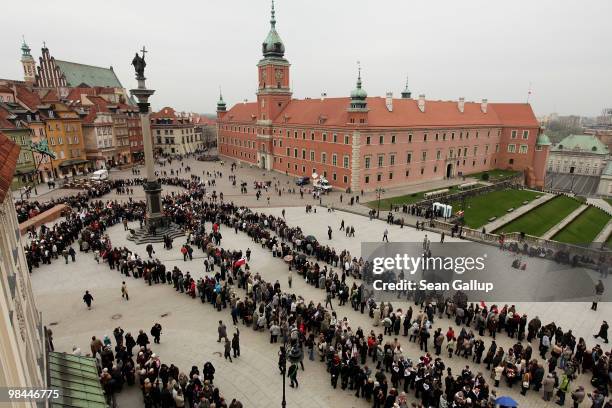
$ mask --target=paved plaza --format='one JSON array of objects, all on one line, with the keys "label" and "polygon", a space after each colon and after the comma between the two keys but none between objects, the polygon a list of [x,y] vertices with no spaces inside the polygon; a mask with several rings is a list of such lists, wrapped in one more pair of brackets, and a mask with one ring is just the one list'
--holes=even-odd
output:
[{"label": "paved plaza", "polygon": [[[91,336],[112,338],[112,330],[118,326],[136,336],[140,328],[148,333],[153,323],[158,322],[164,327],[160,345],[151,345],[164,363],[172,363],[187,373],[193,364],[201,368],[206,361],[211,361],[216,368],[215,383],[228,402],[233,398],[241,400],[245,407],[266,407],[280,405],[282,385],[277,365],[278,344],[270,345],[268,332],[257,332],[240,324],[241,356],[230,363],[223,359],[223,347],[217,341],[217,322],[221,319],[226,323],[230,337],[233,331],[229,309],[218,312],[209,304],[176,292],[171,285],[160,284],[149,286],[141,279],[127,278],[102,263],[97,264],[91,252],[87,254],[78,252],[75,263],[65,264],[61,258],[32,271],[32,284],[45,324],[53,329],[56,350],[70,352],[75,345],[88,353]],[[300,226],[306,235],[311,234],[340,251],[347,248],[354,256],[360,257],[362,242],[381,240],[386,228],[391,242],[422,242],[426,232],[433,243],[441,239],[436,233],[417,231],[411,227],[402,228],[356,214],[364,210],[354,205],[351,212],[338,210],[331,212],[318,205],[316,213],[306,213],[304,205],[319,203],[311,197],[287,191],[296,188],[291,177],[238,166],[236,188],[228,180],[229,164],[199,162],[190,159],[191,173],[199,176],[216,170],[223,172],[223,177],[216,179],[216,192],[224,192],[224,200],[251,207],[255,210],[280,217],[284,209],[288,226]],[[603,319],[612,317],[612,303],[601,303],[597,312],[590,311],[590,303],[516,303],[517,310],[531,317],[538,315],[544,324],[554,321],[565,330],[571,327],[576,338],[584,337],[590,349],[598,340],[592,339]],[[351,391],[332,388],[324,364],[319,362],[315,352],[315,361],[305,360],[305,371],[298,371],[299,389],[287,388],[287,407],[368,407],[364,399],[355,398]],[[260,274],[268,282],[279,281],[283,290],[287,290],[288,266],[279,258],[273,258],[268,250],[255,243],[244,233],[221,227],[223,238],[221,246],[227,249],[252,249],[251,270]],[[184,272],[189,271],[195,279],[205,276],[202,252],[196,249],[193,261],[184,262],[179,249],[182,242],[181,238],[175,240],[173,250],[165,250],[162,244],[154,244],[155,256],[170,269],[176,265]],[[367,334],[371,329],[382,332],[367,315],[356,312],[349,305],[339,306],[333,301],[339,318],[347,317],[353,330],[360,326]],[[304,298],[305,302],[325,303],[325,292],[308,284],[294,272],[292,292]],[[520,386],[510,390],[502,383],[497,395],[510,395],[518,401],[521,407],[539,407],[545,405],[540,394],[530,390],[525,397],[519,394]],[[113,246],[124,246],[146,258],[145,248],[128,241],[123,226],[119,224],[107,230]],[[135,386],[117,395],[119,407],[141,406],[141,395]],[[458,357],[450,359],[442,357],[456,375],[468,363],[475,372],[484,371],[486,367]],[[273,186],[258,201],[251,183],[256,180],[272,180]],[[414,360],[421,356],[418,345],[399,336],[405,355]],[[342,204],[339,191],[322,198],[323,205],[330,204],[336,207],[345,207],[348,194],[344,193]],[[355,227],[355,238],[350,238],[338,231],[341,220]],[[505,349],[517,342],[503,333],[497,337],[497,344]],[[93,310],[87,310],[81,298],[87,289],[94,295]],[[39,196],[40,201],[67,194],[66,190],[55,190]],[[433,328],[456,327],[454,322],[444,318],[434,322]],[[122,300],[120,288],[123,279],[127,279],[130,301]],[[589,375],[581,375],[571,386],[582,384],[590,391]],[[125,200],[129,197],[112,192],[101,199]],[[135,186],[133,200],[145,199],[142,187]],[[113,178],[133,177],[129,171],[111,172]],[[248,183],[248,195],[240,194],[239,185],[242,180]],[[159,172],[179,168],[178,162],[172,166],[156,167]],[[393,302],[394,308],[406,309],[409,304]],[[334,230],[333,239],[327,240],[327,226]],[[164,186],[164,192],[182,190]],[[537,342],[533,341],[534,357],[537,357]],[[281,188],[281,197],[274,189],[275,183]],[[485,335],[484,340],[487,349],[491,339]],[[239,297],[245,296],[243,290],[235,289]],[[445,242],[459,241],[446,236]],[[414,392],[410,392],[409,399],[414,402]],[[183,173],[178,176],[188,178],[190,173]],[[485,247],[489,251],[499,251],[493,247]],[[136,221],[129,228],[139,227]],[[347,278],[350,287],[353,279]],[[610,287],[610,279],[605,284]]]}]

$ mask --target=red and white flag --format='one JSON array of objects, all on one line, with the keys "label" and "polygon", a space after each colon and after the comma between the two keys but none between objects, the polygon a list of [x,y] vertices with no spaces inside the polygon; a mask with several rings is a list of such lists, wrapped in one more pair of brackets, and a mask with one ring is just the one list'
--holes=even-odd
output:
[{"label": "red and white flag", "polygon": [[244,258],[242,258],[234,262],[234,266],[235,268],[239,268],[241,266],[246,263],[246,259]]}]

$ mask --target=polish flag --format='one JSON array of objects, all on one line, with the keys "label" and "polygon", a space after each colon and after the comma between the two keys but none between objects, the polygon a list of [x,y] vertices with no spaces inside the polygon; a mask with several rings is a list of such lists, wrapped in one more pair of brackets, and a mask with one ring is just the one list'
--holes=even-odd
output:
[{"label": "polish flag", "polygon": [[241,266],[246,263],[246,259],[244,258],[242,258],[234,262],[234,266],[235,268],[239,268]]}]

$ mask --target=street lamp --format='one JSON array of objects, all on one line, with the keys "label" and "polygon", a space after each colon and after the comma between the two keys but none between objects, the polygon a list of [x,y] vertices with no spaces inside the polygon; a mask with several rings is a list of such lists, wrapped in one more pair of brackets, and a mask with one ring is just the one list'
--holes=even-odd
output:
[{"label": "street lamp", "polygon": [[386,191],[384,189],[379,187],[375,190],[377,195],[378,202],[377,211],[377,218],[381,217],[380,216],[380,212],[381,198],[382,194]]}]

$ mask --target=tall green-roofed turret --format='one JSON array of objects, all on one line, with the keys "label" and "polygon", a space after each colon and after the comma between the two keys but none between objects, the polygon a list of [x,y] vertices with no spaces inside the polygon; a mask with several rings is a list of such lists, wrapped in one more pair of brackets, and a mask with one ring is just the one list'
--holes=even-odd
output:
[{"label": "tall green-roofed turret", "polygon": [[284,45],[280,37],[275,28],[276,22],[275,15],[274,0],[272,0],[271,13],[270,26],[271,24],[270,30],[267,36],[262,45],[262,50],[264,57],[283,57],[285,49]]}]

